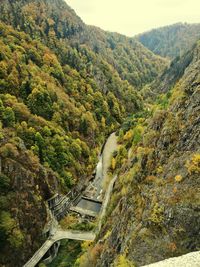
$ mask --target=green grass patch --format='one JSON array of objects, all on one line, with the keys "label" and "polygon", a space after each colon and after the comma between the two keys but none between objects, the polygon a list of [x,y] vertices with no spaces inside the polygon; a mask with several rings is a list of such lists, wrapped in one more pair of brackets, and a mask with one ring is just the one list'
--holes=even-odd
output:
[{"label": "green grass patch", "polygon": [[71,240],[62,240],[61,243],[57,257],[53,260],[54,261],[46,266],[51,267],[73,267],[76,261],[76,260],[81,252],[81,243],[83,242]]}]

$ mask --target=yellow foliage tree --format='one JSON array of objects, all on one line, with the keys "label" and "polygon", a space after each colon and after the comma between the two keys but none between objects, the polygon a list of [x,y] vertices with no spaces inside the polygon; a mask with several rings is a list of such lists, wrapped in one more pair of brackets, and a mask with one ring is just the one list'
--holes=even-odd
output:
[{"label": "yellow foliage tree", "polygon": [[101,124],[102,128],[105,128],[106,126],[106,121],[104,117],[102,117],[101,120]]},{"label": "yellow foliage tree", "polygon": [[127,141],[131,139],[132,139],[133,134],[132,130],[128,130],[130,131],[127,131],[123,138],[126,142]]},{"label": "yellow foliage tree", "polygon": [[177,175],[175,178],[176,183],[177,182],[181,182],[183,178],[181,175]]},{"label": "yellow foliage tree", "polygon": [[194,154],[191,160],[186,163],[186,167],[187,167],[189,174],[199,174],[200,172],[200,154]]},{"label": "yellow foliage tree", "polygon": [[136,266],[123,255],[119,255],[117,259],[116,259],[114,263],[114,267],[132,267]]},{"label": "yellow foliage tree", "polygon": [[115,170],[116,166],[116,159],[114,158],[112,158],[111,162],[111,166],[112,170]]}]

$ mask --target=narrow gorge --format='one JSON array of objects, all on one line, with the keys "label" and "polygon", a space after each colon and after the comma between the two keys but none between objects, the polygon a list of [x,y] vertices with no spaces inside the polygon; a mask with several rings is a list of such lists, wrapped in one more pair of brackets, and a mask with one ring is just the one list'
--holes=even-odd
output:
[{"label": "narrow gorge", "polygon": [[[159,28],[160,23],[157,28],[134,36],[139,20],[134,24],[132,38],[116,32],[105,31],[98,27],[86,24],[64,0],[0,0],[0,267],[137,267],[141,266],[164,267],[200,267],[200,261],[200,103],[200,24],[178,23]],[[120,16],[121,26],[130,15],[126,7],[133,7],[137,10],[144,0],[139,3],[115,3],[116,9],[110,10],[110,4],[101,3],[106,12],[100,16],[105,23],[109,11],[109,23],[114,22],[119,6],[121,10]],[[93,2],[93,9],[88,8],[89,0],[81,4],[78,0],[73,2],[94,16],[99,11],[97,2]],[[153,8],[141,19],[145,21],[153,12]],[[177,3],[181,10],[183,3]],[[137,19],[131,14],[130,20]],[[172,6],[166,0],[166,6]],[[164,4],[155,6],[161,8]]]}]

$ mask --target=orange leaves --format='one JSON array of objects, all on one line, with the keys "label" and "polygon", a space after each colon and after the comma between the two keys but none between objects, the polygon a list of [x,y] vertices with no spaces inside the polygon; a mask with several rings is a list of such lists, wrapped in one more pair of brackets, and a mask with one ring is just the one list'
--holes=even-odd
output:
[{"label": "orange leaves", "polygon": [[168,246],[168,247],[171,252],[175,252],[177,249],[177,247],[175,243],[173,242],[171,242]]}]

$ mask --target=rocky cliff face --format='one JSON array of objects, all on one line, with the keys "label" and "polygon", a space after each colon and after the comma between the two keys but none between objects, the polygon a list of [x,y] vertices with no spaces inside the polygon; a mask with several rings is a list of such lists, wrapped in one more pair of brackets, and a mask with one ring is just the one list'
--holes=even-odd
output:
[{"label": "rocky cliff face", "polygon": [[185,53],[184,56],[175,58],[171,63],[169,67],[152,83],[150,87],[151,87],[152,91],[158,95],[158,94],[165,93],[169,92],[172,87],[180,80],[183,75],[186,68],[190,65],[193,60],[195,60],[196,54],[196,49],[194,49],[195,45],[194,44],[193,48]]},{"label": "rocky cliff face", "polygon": [[106,222],[100,236],[101,254],[93,266],[111,266],[117,262],[120,254],[138,266],[144,265],[170,257],[180,255],[192,251],[199,250],[200,236],[200,211],[199,207],[200,201],[200,196],[199,192],[200,184],[200,75],[199,71],[200,65],[200,44],[198,43],[193,51],[194,56],[192,61],[184,71],[184,73],[180,80],[173,89],[169,107],[164,110],[157,110],[154,114],[152,118],[148,119],[144,124],[146,128],[141,141],[136,145],[132,146],[132,161],[126,161],[120,171],[119,177],[115,186],[115,190],[108,213]]},{"label": "rocky cliff face", "polygon": [[59,190],[57,178],[53,172],[44,168],[39,162],[37,157],[35,157],[31,151],[27,150],[21,140],[15,140],[15,143],[11,138],[9,141],[4,139],[1,143],[0,156],[1,168],[0,172],[1,182],[0,184],[1,196],[0,200],[1,204],[1,214],[0,231],[3,248],[1,250],[1,264],[4,266],[21,266],[43,242],[43,238],[42,234],[45,224],[49,221],[45,201],[52,195]]}]

